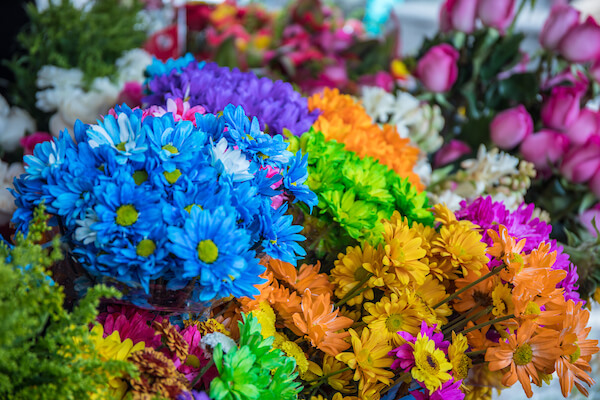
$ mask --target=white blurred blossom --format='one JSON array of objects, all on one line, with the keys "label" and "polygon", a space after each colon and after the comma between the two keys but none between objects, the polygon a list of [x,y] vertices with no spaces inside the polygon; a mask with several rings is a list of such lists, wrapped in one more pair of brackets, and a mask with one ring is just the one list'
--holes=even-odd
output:
[{"label": "white blurred blossom", "polygon": [[3,225],[9,222],[12,217],[12,215],[17,208],[15,204],[13,195],[9,192],[9,188],[13,188],[13,179],[25,173],[25,171],[22,163],[17,162],[10,165],[4,161],[0,161],[0,225]]},{"label": "white blurred blossom", "polygon": [[26,132],[33,133],[36,127],[34,119],[23,109],[16,107],[11,107],[5,99],[0,95],[0,147],[5,151],[10,152],[16,150],[20,144],[20,139],[26,135]]}]

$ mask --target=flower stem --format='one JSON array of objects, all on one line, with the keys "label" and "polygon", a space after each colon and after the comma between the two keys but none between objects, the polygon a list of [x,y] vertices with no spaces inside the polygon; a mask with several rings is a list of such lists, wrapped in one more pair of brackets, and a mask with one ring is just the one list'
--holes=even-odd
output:
[{"label": "flower stem", "polygon": [[202,369],[193,381],[191,385],[192,388],[195,387],[198,382],[202,377],[214,364],[214,359],[211,358],[211,359]]},{"label": "flower stem", "polygon": [[504,265],[501,265],[494,268],[487,274],[481,277],[449,296],[445,299],[440,302],[433,307],[435,309],[448,302],[456,298],[471,288],[483,281],[499,273],[504,267]]},{"label": "flower stem", "polygon": [[511,35],[514,30],[517,20],[519,16],[523,10],[526,4],[530,0],[522,0],[516,13],[508,29],[507,30],[507,35]]},{"label": "flower stem", "polygon": [[510,319],[515,317],[514,314],[511,314],[506,316],[498,318],[476,325],[461,332],[464,335],[475,330],[477,330],[486,326],[490,325]]},{"label": "flower stem", "polygon": [[401,375],[389,386],[385,388],[381,391],[381,394],[383,394],[390,390],[390,389],[394,387],[398,384],[405,381],[405,379],[411,375],[410,372],[406,372]]},{"label": "flower stem", "polygon": [[465,355],[471,358],[472,358],[479,355],[484,354],[487,350],[488,349],[483,349],[481,350],[469,352],[466,352]]},{"label": "flower stem", "polygon": [[335,307],[338,308],[340,307],[355,296],[362,292],[363,291],[368,289],[368,286],[367,288],[363,288],[363,290],[361,291],[362,286],[366,283],[367,283],[370,278],[370,277],[374,275],[372,273],[368,273],[365,277],[350,290],[339,302],[335,303]]},{"label": "flower stem", "polygon": [[456,331],[458,329],[462,329],[470,321],[476,321],[476,320],[492,311],[493,306],[486,307],[487,308],[469,316],[465,313],[465,318],[463,318],[449,327],[443,329],[444,336],[445,335],[452,331]]},{"label": "flower stem", "polygon": [[324,381],[328,379],[329,377],[337,375],[350,370],[352,369],[350,367],[346,367],[341,369],[322,376],[316,379],[307,381],[305,382],[308,383],[320,381]]}]

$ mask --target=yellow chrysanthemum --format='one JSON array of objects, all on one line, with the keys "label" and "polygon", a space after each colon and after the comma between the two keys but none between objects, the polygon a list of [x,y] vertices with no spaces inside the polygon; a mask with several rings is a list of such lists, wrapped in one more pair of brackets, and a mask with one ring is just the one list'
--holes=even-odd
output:
[{"label": "yellow chrysanthemum", "polygon": [[279,332],[275,332],[274,337],[273,347],[276,348],[280,348],[281,344],[282,344],[290,339],[284,334]]},{"label": "yellow chrysanthemum", "polygon": [[226,329],[224,325],[213,318],[203,321],[189,320],[190,322],[184,320],[184,324],[186,324],[186,328],[189,325],[196,325],[197,329],[201,334],[203,336],[210,333],[219,332],[224,334],[230,337],[230,332]]},{"label": "yellow chrysanthemum", "polygon": [[484,268],[489,261],[486,255],[487,245],[481,241],[482,237],[477,231],[467,224],[457,223],[453,223],[440,228],[439,236],[433,241],[432,254],[436,255],[443,259],[451,264],[454,270],[462,269],[463,276],[466,276],[469,270],[479,275],[482,268]]},{"label": "yellow chrysanthemum", "polygon": [[[366,243],[364,249],[359,246],[347,248],[346,254],[340,253],[337,260],[334,263],[335,267],[331,270],[331,280],[335,287],[335,295],[340,299],[344,298],[358,283],[363,281],[368,277],[369,273],[364,267],[364,265],[371,265],[379,262],[380,258],[376,249]],[[346,302],[350,306],[362,303],[364,298],[371,300],[374,298],[373,290],[370,288],[365,291],[358,294]],[[369,285],[368,279],[365,285]]]},{"label": "yellow chrysanthemum", "polygon": [[472,360],[465,353],[468,348],[468,342],[466,337],[459,333],[458,336],[453,330],[452,335],[452,342],[448,348],[448,356],[449,360],[452,365],[452,370],[454,379],[457,380],[465,379],[467,376],[469,371],[472,366]]},{"label": "yellow chrysanthemum", "polygon": [[[493,389],[489,387],[481,386],[473,386],[467,385],[465,391],[465,395],[464,400],[491,400],[493,393]],[[500,392],[498,389],[498,393]]]},{"label": "yellow chrysanthemum", "polygon": [[433,227],[424,225],[415,221],[410,226],[407,218],[401,215],[398,211],[395,211],[390,219],[390,223],[403,227],[405,226],[411,229],[422,239],[421,246],[427,253],[426,254],[427,257],[431,256],[431,242],[437,234],[436,230]]},{"label": "yellow chrysanthemum", "polygon": [[347,367],[344,363],[329,355],[325,355],[323,358],[323,367],[317,370],[313,369],[313,372],[319,377],[321,376],[332,375],[327,378],[327,384],[337,391],[344,393],[349,393],[355,390],[355,388],[351,381],[353,377],[353,372],[349,370],[339,373],[335,373]]},{"label": "yellow chrysanthemum", "polygon": [[344,306],[339,309],[340,310],[339,314],[343,316],[351,319],[356,322],[357,322],[361,319],[362,315],[362,313],[360,309],[355,309],[348,307]]},{"label": "yellow chrysanthemum", "polygon": [[[90,337],[97,352],[103,361],[114,360],[127,360],[134,352],[145,349],[145,342],[140,342],[134,345],[131,339],[121,340],[119,332],[115,331],[103,339],[104,330],[102,326],[98,324],[93,327]],[[111,376],[109,381],[110,390],[112,398],[120,399],[124,396],[127,390],[127,383],[118,376]]]},{"label": "yellow chrysanthemum", "polygon": [[254,315],[261,326],[261,334],[263,338],[267,338],[275,335],[275,322],[276,318],[275,314],[273,310],[267,301],[261,301],[259,304],[259,308],[251,311],[251,314]]},{"label": "yellow chrysanthemum", "polygon": [[443,351],[437,348],[434,341],[419,333],[414,346],[414,351],[415,365],[411,370],[411,374],[414,379],[422,382],[431,393],[440,388],[444,383],[452,378],[448,371],[452,370],[452,364],[447,359]]},{"label": "yellow chrysanthemum", "polygon": [[504,285],[500,283],[493,289],[492,294],[493,306],[492,313],[497,317],[505,316],[514,313],[514,304],[512,298],[512,293],[511,289],[508,284],[504,284]]},{"label": "yellow chrysanthemum", "polygon": [[394,374],[389,368],[393,360],[388,354],[392,348],[382,335],[372,335],[368,327],[364,327],[360,337],[353,329],[349,329],[353,352],[346,352],[338,354],[336,358],[355,370],[354,377],[355,382],[362,379],[366,383],[379,381],[388,385],[390,384]]},{"label": "yellow chrysanthemum", "polygon": [[364,400],[378,400],[381,398],[381,394],[382,390],[388,386],[388,385],[378,382],[365,382],[361,380],[359,384],[359,399]]},{"label": "yellow chrysanthemum", "polygon": [[377,332],[383,336],[395,346],[401,345],[404,341],[397,332],[402,331],[408,332],[412,335],[416,335],[420,328],[423,317],[422,307],[420,307],[412,292],[407,290],[399,295],[393,293],[388,297],[384,297],[377,303],[365,303],[364,308],[370,315],[363,317],[363,321],[367,323],[369,328],[373,332]]},{"label": "yellow chrysanthemum", "polygon": [[422,240],[418,233],[404,224],[398,225],[386,221],[384,224],[384,231],[383,236],[385,243],[384,247],[385,253],[383,260],[383,264],[392,267],[401,285],[407,286],[412,280],[417,284],[422,284],[429,271],[429,267],[420,260],[427,254],[421,245]]},{"label": "yellow chrysanthemum", "polygon": [[436,279],[431,275],[427,275],[422,285],[413,285],[413,289],[417,297],[425,303],[431,313],[436,317],[436,321],[431,321],[439,326],[444,325],[448,322],[447,317],[451,315],[452,311],[448,303],[446,303],[434,309],[432,307],[445,299],[448,295],[444,286]]},{"label": "yellow chrysanthemum", "polygon": [[305,375],[308,370],[309,365],[306,356],[303,351],[298,344],[291,341],[285,341],[278,347],[289,357],[293,357],[296,361],[297,369],[301,377]]}]

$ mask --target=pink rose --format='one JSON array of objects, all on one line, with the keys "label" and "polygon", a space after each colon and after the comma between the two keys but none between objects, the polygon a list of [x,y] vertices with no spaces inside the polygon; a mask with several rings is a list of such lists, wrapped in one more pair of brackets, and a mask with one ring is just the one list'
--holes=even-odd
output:
[{"label": "pink rose", "polygon": [[550,98],[545,101],[542,107],[541,114],[542,121],[547,127],[558,130],[564,130],[577,120],[580,110],[580,102],[582,94],[576,87],[567,87],[559,86],[552,89]]},{"label": "pink rose", "polygon": [[479,0],[477,11],[477,15],[485,26],[491,27],[503,32],[510,24],[514,16],[515,0]]},{"label": "pink rose", "polygon": [[546,80],[543,85],[543,89],[548,90],[556,86],[558,86],[566,82],[570,83],[574,88],[574,90],[578,92],[582,95],[584,95],[588,88],[589,80],[584,72],[579,70],[574,74],[572,73],[571,68],[568,67],[562,71],[554,76]]},{"label": "pink rose", "polygon": [[[589,233],[596,237],[596,231],[592,222],[594,219],[594,223],[597,229],[600,230],[600,203],[596,204],[596,205],[579,215],[579,222],[587,229]],[[600,191],[595,191],[593,188],[592,191],[596,194],[597,198],[600,194]],[[596,176],[600,177],[600,173],[595,175],[598,175]],[[600,184],[600,178],[598,183]],[[597,188],[600,189],[600,187]]]},{"label": "pink rose", "polygon": [[568,31],[574,28],[578,23],[580,16],[580,12],[574,8],[567,5],[558,4],[552,7],[550,14],[543,26],[539,39],[541,46],[549,50],[553,50],[557,49],[561,41]]},{"label": "pink rose", "polygon": [[525,139],[529,135],[533,132],[533,119],[522,104],[514,108],[508,109],[497,114],[490,124],[490,131],[491,139],[500,149],[509,150],[515,147]]},{"label": "pink rose", "polygon": [[39,132],[39,131],[24,137],[20,139],[20,143],[24,150],[24,155],[32,155],[34,149],[36,145],[43,142],[50,141],[53,139],[53,136],[46,132]]},{"label": "pink rose", "polygon": [[434,161],[434,167],[438,168],[448,164],[471,152],[471,148],[464,142],[453,138],[450,142],[445,145],[435,154]]},{"label": "pink rose", "polygon": [[560,53],[569,61],[575,63],[583,63],[594,60],[600,56],[600,27],[596,22],[593,17],[589,16],[582,24],[578,25],[567,32],[560,42],[559,47]]},{"label": "pink rose", "polygon": [[458,74],[457,62],[459,58],[459,53],[455,48],[448,44],[441,44],[433,47],[420,59],[417,65],[416,74],[423,84],[429,91],[436,92],[445,92],[449,90],[456,81]]},{"label": "pink rose", "polygon": [[550,171],[549,166],[553,165],[563,157],[569,146],[569,139],[563,134],[549,130],[542,130],[526,137],[521,144],[520,151],[524,159],[533,163],[537,171],[546,172]]},{"label": "pink rose", "polygon": [[476,14],[478,0],[446,0],[440,10],[440,29],[444,32],[455,30],[467,33],[471,33],[475,30]]},{"label": "pink rose", "polygon": [[600,83],[600,58],[598,58],[590,68],[589,70],[590,74],[593,78],[595,81]]},{"label": "pink rose", "polygon": [[573,145],[578,146],[584,145],[592,135],[600,135],[600,113],[591,110],[585,107],[579,114],[579,116],[575,122],[567,129],[566,133]]},{"label": "pink rose", "polygon": [[560,167],[560,173],[573,183],[584,183],[590,180],[598,170],[600,167],[600,140],[590,140],[585,146],[573,148],[566,154]]}]

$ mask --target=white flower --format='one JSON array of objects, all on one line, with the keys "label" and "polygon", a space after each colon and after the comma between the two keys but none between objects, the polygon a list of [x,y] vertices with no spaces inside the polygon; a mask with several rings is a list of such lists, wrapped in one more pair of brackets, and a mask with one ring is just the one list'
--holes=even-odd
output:
[{"label": "white flower", "polygon": [[234,340],[224,334],[220,332],[213,332],[205,335],[201,338],[201,342],[200,346],[206,353],[210,354],[215,347],[219,344],[223,345],[222,346],[223,353],[228,353],[229,351],[237,346]]},{"label": "white flower", "polygon": [[80,226],[75,230],[75,239],[81,242],[85,245],[95,242],[97,236],[97,232],[91,228],[93,224],[99,221],[96,213],[91,208],[86,210],[86,214],[84,220],[76,220],[76,224]]},{"label": "white flower", "polygon": [[453,190],[447,189],[438,194],[432,192],[428,192],[428,196],[433,204],[445,204],[451,211],[455,211],[460,209],[460,204],[464,199],[464,198],[455,193]]},{"label": "white flower", "polygon": [[381,88],[364,86],[361,93],[362,99],[361,98],[362,104],[367,114],[373,118],[375,122],[379,122],[383,123],[387,122],[389,117],[395,104],[395,97]]},{"label": "white flower", "polygon": [[417,174],[422,182],[425,186],[429,186],[432,180],[432,167],[427,158],[422,152],[417,162],[413,168],[413,172]]},{"label": "white flower", "polygon": [[127,82],[136,81],[142,83],[145,78],[144,74],[147,66],[151,64],[152,60],[152,56],[142,49],[137,48],[131,50],[125,51],[121,57],[115,62],[118,70],[118,82],[120,87]]},{"label": "white flower", "polygon": [[231,175],[234,182],[240,182],[248,180],[254,177],[249,171],[250,163],[239,149],[228,149],[228,144],[226,138],[221,138],[216,145],[212,144],[211,149],[212,161],[212,165],[216,167],[219,171]]},{"label": "white flower", "polygon": [[13,188],[13,181],[15,177],[25,173],[22,163],[18,162],[10,165],[4,161],[0,161],[0,225],[3,225],[9,222],[16,208],[13,195],[8,190],[9,188]]},{"label": "white flower", "polygon": [[36,127],[33,118],[23,109],[16,107],[11,107],[5,99],[0,95],[0,147],[7,152],[11,152],[17,149],[20,144],[20,139],[24,137],[27,132],[33,133]]},{"label": "white flower", "polygon": [[66,69],[51,65],[44,65],[38,72],[36,83],[37,87],[40,89],[51,87],[60,88],[58,89],[73,87],[79,87],[82,85],[83,73],[80,69],[75,68],[71,69]]}]

